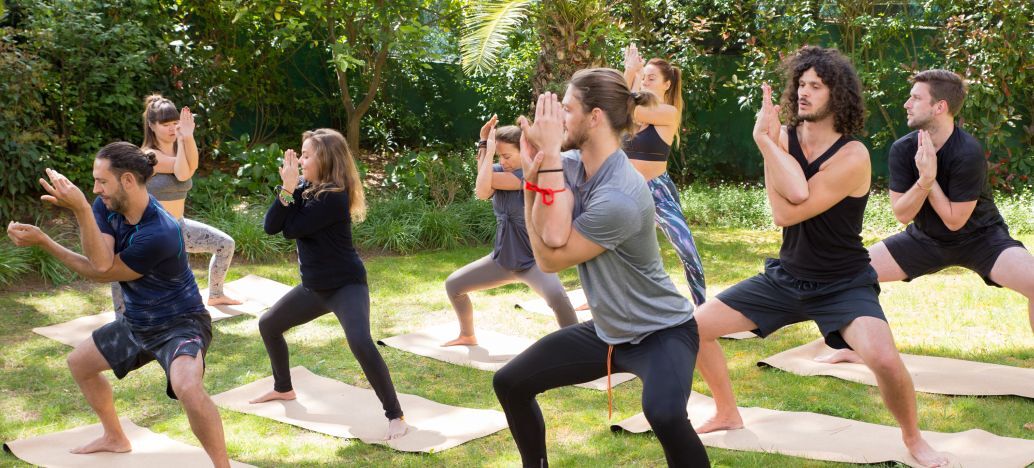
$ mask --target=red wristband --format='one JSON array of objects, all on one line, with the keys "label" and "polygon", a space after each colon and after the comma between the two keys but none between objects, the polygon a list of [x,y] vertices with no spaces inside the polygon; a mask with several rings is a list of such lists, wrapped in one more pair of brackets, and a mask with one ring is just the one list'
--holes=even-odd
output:
[{"label": "red wristband", "polygon": [[552,205],[555,199],[555,194],[566,190],[566,188],[556,189],[542,188],[526,180],[525,189],[533,191],[542,194],[542,201],[544,205]]}]

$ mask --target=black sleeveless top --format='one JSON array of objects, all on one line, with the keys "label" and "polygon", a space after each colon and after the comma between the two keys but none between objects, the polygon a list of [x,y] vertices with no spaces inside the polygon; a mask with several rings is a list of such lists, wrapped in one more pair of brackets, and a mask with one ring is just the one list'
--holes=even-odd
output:
[{"label": "black sleeveless top", "polygon": [[624,150],[628,158],[638,160],[662,162],[666,161],[670,153],[670,146],[661,138],[654,125],[650,124],[647,128],[640,131],[625,140],[624,146]]},{"label": "black sleeveless top", "polygon": [[[798,279],[819,282],[830,282],[853,276],[869,266],[870,259],[861,237],[864,213],[869,193],[861,197],[846,197],[823,213],[795,225],[783,228],[783,241],[780,251],[780,263],[787,272]],[[816,174],[823,163],[831,158],[853,138],[842,136],[826,152],[810,163],[806,159],[797,137],[796,129],[792,127],[788,129],[788,151],[800,164],[807,179]]]}]

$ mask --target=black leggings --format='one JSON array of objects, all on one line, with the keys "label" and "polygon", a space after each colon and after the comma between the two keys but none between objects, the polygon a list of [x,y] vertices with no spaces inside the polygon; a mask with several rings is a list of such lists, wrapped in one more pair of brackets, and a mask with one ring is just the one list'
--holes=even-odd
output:
[{"label": "black leggings", "polygon": [[[512,360],[495,374],[493,384],[525,467],[547,467],[545,424],[540,410],[535,399],[536,395],[550,389],[590,381],[606,375],[608,345],[597,336],[592,320],[551,332]],[[630,372],[643,381],[642,408],[664,450],[668,465],[676,467],[708,467],[709,460],[705,449],[688,419],[686,406],[689,398],[699,339],[695,319],[684,324],[652,333],[638,344],[623,344],[614,346],[612,361],[613,372]]]},{"label": "black leggings", "polygon": [[278,301],[259,319],[259,329],[271,362],[274,379],[274,390],[281,392],[291,391],[293,387],[291,382],[288,345],[283,335],[289,329],[309,322],[331,311],[336,315],[345,332],[349,348],[360,364],[366,377],[381,402],[387,419],[396,419],[403,415],[388,369],[371,336],[369,317],[370,306],[368,285],[364,284],[350,284],[335,290],[317,291],[307,289],[299,284]]}]

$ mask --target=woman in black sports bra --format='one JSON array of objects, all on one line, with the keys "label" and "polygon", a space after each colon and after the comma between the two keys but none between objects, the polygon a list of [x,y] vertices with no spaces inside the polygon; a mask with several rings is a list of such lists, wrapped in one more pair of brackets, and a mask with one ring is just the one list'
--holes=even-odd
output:
[{"label": "woman in black sports bra", "polygon": [[624,150],[633,165],[644,177],[652,192],[655,204],[655,220],[675,249],[683,265],[694,303],[698,305],[705,301],[705,283],[701,261],[690,229],[682,211],[678,190],[666,171],[672,143],[677,137],[680,127],[683,102],[681,92],[681,71],[662,58],[654,58],[644,64],[634,44],[626,48],[624,77],[633,92],[650,92],[661,98],[662,103],[651,106],[640,106],[635,109],[634,116],[638,131],[625,140]]}]

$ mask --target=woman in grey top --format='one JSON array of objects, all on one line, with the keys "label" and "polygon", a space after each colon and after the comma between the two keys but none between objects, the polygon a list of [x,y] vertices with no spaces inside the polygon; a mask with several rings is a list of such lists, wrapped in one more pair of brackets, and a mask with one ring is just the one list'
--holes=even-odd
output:
[{"label": "woman in grey top", "polygon": [[184,218],[185,198],[192,185],[191,178],[197,169],[199,162],[198,150],[193,134],[195,127],[193,116],[187,107],[178,110],[172,102],[158,94],[153,94],[145,98],[145,109],[143,113],[143,127],[144,139],[141,150],[153,152],[159,161],[155,168],[155,174],[147,181],[147,189],[171,215],[180,221],[186,250],[191,253],[212,253],[209,265],[209,293],[205,303],[209,305],[236,305],[242,302],[226,295],[223,290],[223,284],[234,254],[235,242],[230,236],[218,229],[194,220]]},{"label": "woman in grey top", "polygon": [[[518,126],[506,126],[496,129],[497,117],[493,116],[482,128],[478,152],[478,172],[474,192],[478,199],[492,199],[497,225],[493,252],[457,270],[447,278],[445,286],[460,323],[460,336],[441,346],[477,345],[473,322],[473,309],[468,293],[497,287],[519,281],[528,285],[544,298],[555,313],[558,324],[563,327],[577,323],[576,315],[557,274],[542,272],[535,263],[524,221],[524,203],[519,147],[521,132]],[[499,164],[493,164],[493,154],[499,155]]]}]

